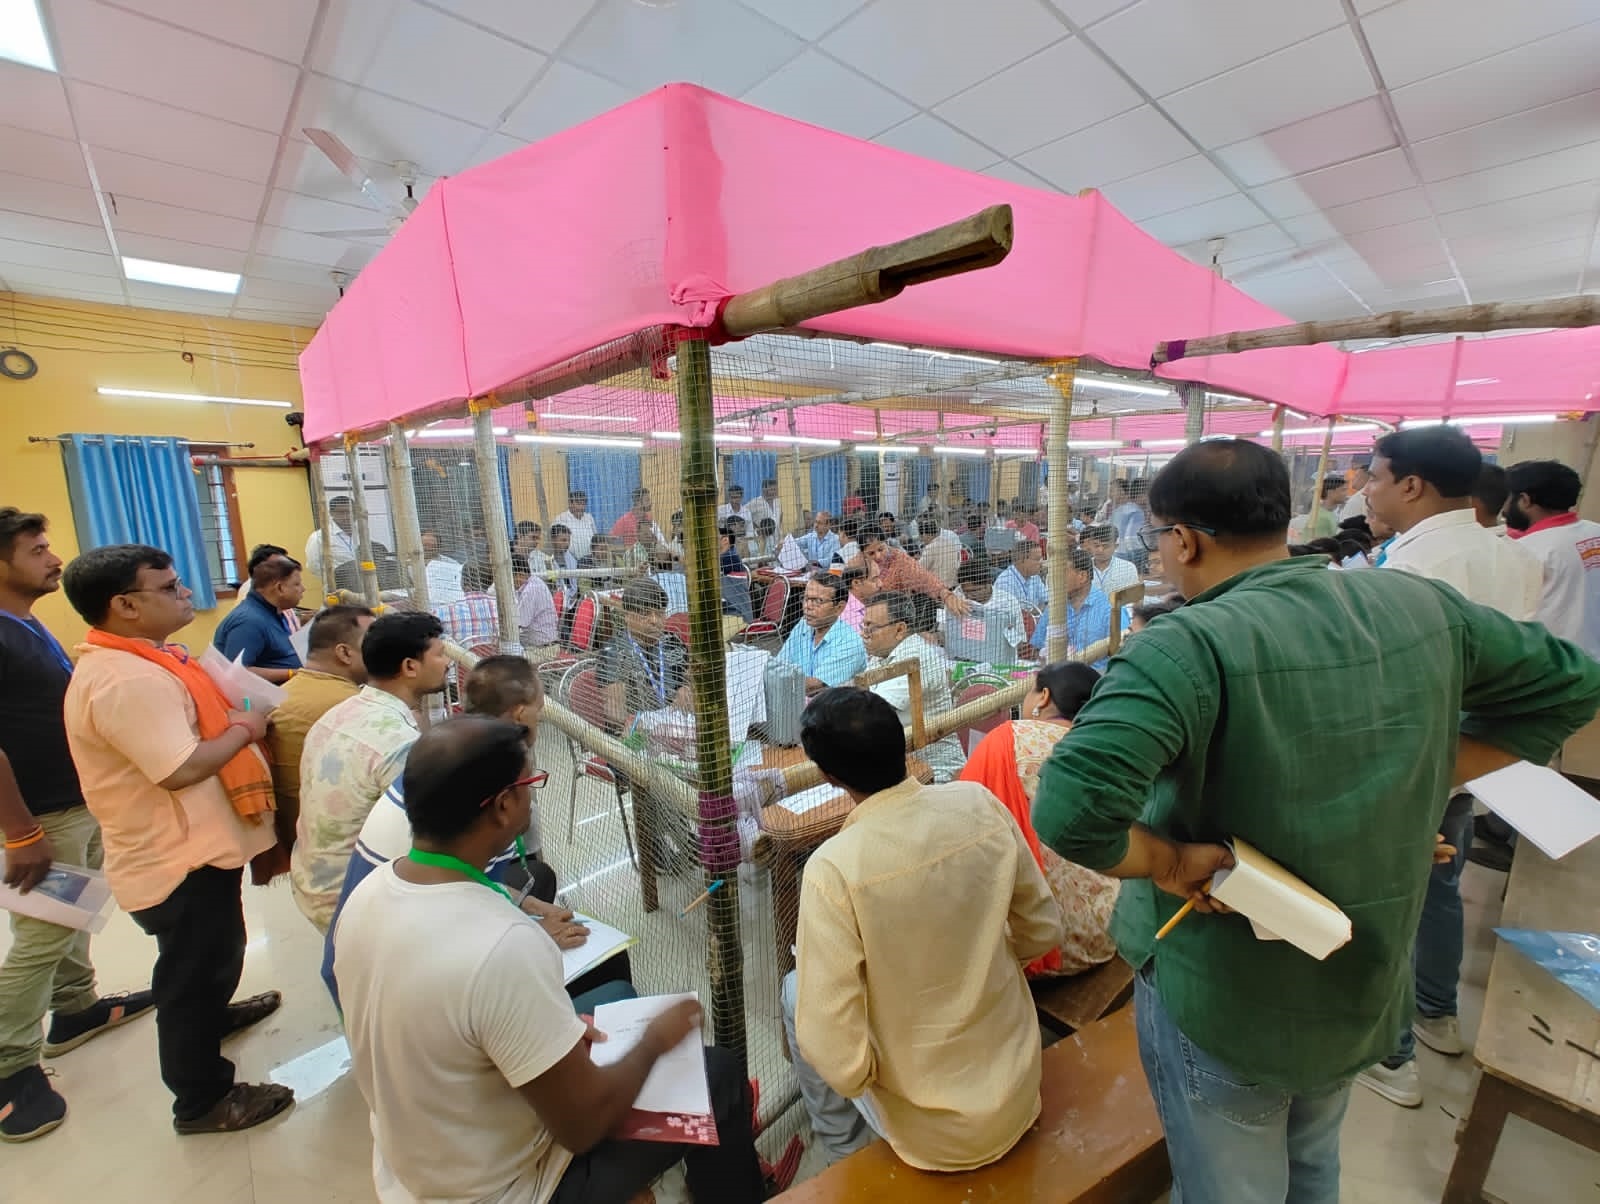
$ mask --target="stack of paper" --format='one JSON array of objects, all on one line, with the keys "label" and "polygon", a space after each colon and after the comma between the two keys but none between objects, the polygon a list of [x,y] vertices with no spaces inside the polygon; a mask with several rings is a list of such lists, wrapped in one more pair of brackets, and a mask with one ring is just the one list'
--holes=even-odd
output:
[{"label": "stack of paper", "polygon": [[1600,802],[1553,769],[1521,762],[1466,783],[1466,789],[1553,860],[1558,860],[1600,835]]},{"label": "stack of paper", "polygon": [[565,984],[570,984],[580,976],[636,943],[636,938],[588,916],[574,913],[574,921],[589,928],[589,937],[583,945],[562,951]]},{"label": "stack of paper", "polygon": [[[628,1139],[716,1145],[718,1138],[712,1111],[700,1033],[692,1030],[677,1046],[657,1060],[642,1087],[629,1116],[616,1136]],[[653,1017],[680,1001],[697,999],[697,993],[632,998],[595,1007],[593,1025],[608,1038],[590,1048],[591,1057],[596,1065],[610,1065],[619,1061],[638,1044]]]},{"label": "stack of paper", "polygon": [[786,797],[779,800],[779,805],[794,814],[804,814],[818,807],[825,805],[842,796],[841,789],[826,782]]},{"label": "stack of paper", "polygon": [[1351,921],[1336,905],[1240,838],[1231,841],[1236,863],[1234,867],[1216,872],[1209,892],[1212,897],[1250,920],[1258,940],[1285,940],[1320,961],[1351,940]]},{"label": "stack of paper", "polygon": [[3,884],[5,856],[0,851],[0,908],[67,927],[97,933],[105,927],[113,908],[110,891],[103,874],[97,870],[58,863],[54,864],[44,879],[25,894]]}]

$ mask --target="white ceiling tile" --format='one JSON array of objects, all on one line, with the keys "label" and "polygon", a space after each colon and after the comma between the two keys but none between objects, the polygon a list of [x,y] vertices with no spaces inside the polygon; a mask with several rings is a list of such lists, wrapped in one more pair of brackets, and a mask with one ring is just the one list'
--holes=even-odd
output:
[{"label": "white ceiling tile", "polygon": [[980,5],[961,0],[878,0],[823,39],[823,48],[917,103],[928,107],[1002,70],[1065,35],[1065,28],[1035,0],[988,0]]},{"label": "white ceiling tile", "polygon": [[1046,0],[1050,5],[1078,25],[1087,26],[1099,21],[1138,2],[1138,0]]},{"label": "white ceiling tile", "polygon": [[[255,249],[258,255],[299,262],[324,269],[321,274],[325,279],[327,270],[338,268],[347,270],[365,265],[387,241],[387,234],[367,239],[329,237],[263,223]],[[382,222],[364,228],[379,229]],[[256,272],[256,263],[252,260],[251,272]],[[342,227],[348,231],[364,227]]]},{"label": "white ceiling tile", "polygon": [[1386,84],[1393,89],[1595,19],[1594,0],[1521,0],[1517,3],[1505,3],[1501,0],[1406,0],[1363,18],[1362,25]]},{"label": "white ceiling tile", "polygon": [[1354,160],[1396,146],[1396,138],[1387,114],[1378,98],[1372,97],[1216,150],[1216,156],[1248,187]]},{"label": "white ceiling tile", "polygon": [[594,6],[593,0],[437,0],[429,1],[464,20],[479,24],[518,41],[548,52],[553,51],[566,39]]},{"label": "white ceiling tile", "polygon": [[1152,96],[1164,96],[1346,23],[1339,0],[1211,0],[1201,5],[1190,0],[1144,0],[1099,23],[1090,37]]},{"label": "white ceiling tile", "polygon": [[290,62],[298,63],[302,59],[318,5],[317,0],[274,0],[270,3],[218,3],[214,0],[118,0],[119,6],[188,30]]},{"label": "white ceiling tile", "polygon": [[246,277],[237,296],[237,305],[264,306],[268,307],[289,305],[329,307],[338,299],[337,289],[330,276],[324,273],[320,281],[314,284],[280,281],[258,275],[252,271]]},{"label": "white ceiling tile", "polygon": [[1536,248],[1559,244],[1584,244],[1572,254],[1575,261],[1583,258],[1595,231],[1595,216],[1591,212],[1563,216],[1551,219],[1533,220],[1514,228],[1475,232],[1451,237],[1452,248],[1464,254],[1478,257],[1524,253]]},{"label": "white ceiling tile", "polygon": [[[590,119],[634,98],[635,92],[611,81],[556,59],[531,91],[507,116],[501,127],[504,132],[520,140],[537,141]],[[480,156],[475,161],[486,161]]]},{"label": "white ceiling tile", "polygon": [[264,212],[264,221],[269,224],[307,233],[348,229],[361,229],[385,226],[386,215],[361,202],[360,195],[352,190],[352,203],[344,203],[277,190],[273,191]]},{"label": "white ceiling tile", "polygon": [[596,11],[563,49],[563,58],[642,92],[669,82],[689,82],[738,96],[802,50],[804,41],[733,0],[705,0],[670,6],[644,6],[629,0],[599,0]]},{"label": "white ceiling tile", "polygon": [[1068,192],[1088,187],[1105,187],[1113,182],[1178,161],[1194,153],[1194,147],[1168,119],[1151,106],[1144,106],[1021,155],[1019,161]]},{"label": "white ceiling tile", "polygon": [[34,214],[78,223],[95,224],[101,220],[92,190],[85,185],[77,187],[0,171],[0,210]]},{"label": "white ceiling tile", "polygon": [[831,58],[815,50],[808,50],[744,93],[741,99],[756,106],[858,138],[870,138],[915,114],[914,107]]},{"label": "white ceiling tile", "polygon": [[1413,148],[1418,167],[1427,180],[1442,179],[1592,142],[1600,125],[1600,89],[1567,100],[1432,139],[1416,142]]},{"label": "white ceiling tile", "polygon": [[1417,181],[1401,150],[1395,149],[1289,179],[1255,187],[1251,193],[1276,217],[1285,218],[1400,190],[1415,185]]},{"label": "white ceiling tile", "polygon": [[531,144],[520,138],[515,138],[503,133],[496,133],[488,136],[466,160],[458,167],[458,173],[494,160]]},{"label": "white ceiling tile", "polygon": [[934,117],[922,113],[880,135],[874,141],[906,152],[968,170],[979,170],[995,161],[995,150],[982,145]]},{"label": "white ceiling tile", "polygon": [[83,138],[91,144],[254,181],[267,180],[276,154],[278,136],[228,123],[213,118],[85,84],[69,84]]},{"label": "white ceiling tile", "polygon": [[791,0],[743,0],[744,4],[809,41],[815,40],[860,9],[869,0],[804,0],[804,4]]},{"label": "white ceiling tile", "polygon": [[1172,117],[1203,145],[1213,147],[1230,144],[1372,95],[1376,88],[1350,28],[1342,26],[1165,97],[1163,104]]},{"label": "white ceiling tile", "polygon": [[25,176],[74,186],[89,187],[89,180],[81,151],[76,142],[9,125],[0,125],[0,165]]},{"label": "white ceiling tile", "polygon": [[1580,238],[1537,243],[1502,252],[1490,253],[1456,249],[1455,256],[1460,269],[1470,278],[1475,273],[1506,273],[1540,266],[1552,271],[1562,267],[1574,271],[1583,264],[1589,252],[1590,238],[1586,235]]},{"label": "white ceiling tile", "polygon": [[121,302],[124,298],[120,281],[115,272],[115,263],[107,256],[111,274],[92,274],[26,264],[17,264],[0,261],[0,279],[19,292],[56,297],[80,297]]},{"label": "white ceiling tile", "polygon": [[1430,215],[1427,198],[1420,188],[1414,188],[1325,209],[1319,212],[1288,219],[1283,223],[1286,230],[1302,244],[1333,238],[1344,238],[1357,232],[1424,219]]},{"label": "white ceiling tile", "polygon": [[327,0],[326,12],[315,43],[306,61],[313,69],[349,83],[361,83],[379,52],[383,41],[404,0]]},{"label": "white ceiling tile", "polygon": [[[362,248],[350,243],[351,250],[338,261],[330,265],[276,257],[259,253],[251,257],[247,270],[247,280],[268,280],[314,288],[332,284],[331,271],[336,268],[348,272],[352,277],[372,259],[377,247]],[[263,227],[263,241],[275,228]]]},{"label": "white ceiling tile", "polygon": [[1409,140],[1417,141],[1574,96],[1594,87],[1600,77],[1595,64],[1600,61],[1600,20],[1394,91],[1392,95],[1398,116]]},{"label": "white ceiling tile", "polygon": [[404,97],[409,103],[453,116],[481,127],[493,127],[545,61],[545,55],[408,0],[396,12],[362,79],[353,81],[380,93]]},{"label": "white ceiling tile", "polygon": [[1259,207],[1243,194],[1233,194],[1141,222],[1141,227],[1154,237],[1168,244],[1188,243],[1198,239],[1224,236],[1235,231],[1247,229],[1260,223],[1263,215]]},{"label": "white ceiling tile", "polygon": [[118,246],[123,255],[209,269],[224,272],[242,273],[246,256],[244,252],[211,247],[182,240],[131,232],[118,235]]},{"label": "white ceiling tile", "polygon": [[92,224],[68,221],[50,217],[0,210],[0,239],[35,243],[62,248],[108,254],[110,249],[103,227],[98,221]]},{"label": "white ceiling tile", "polygon": [[[1217,256],[1226,271],[1236,264],[1242,264],[1264,257],[1274,256],[1294,249],[1294,242],[1275,225],[1259,224],[1250,228],[1234,231],[1222,238]],[[1213,254],[1210,238],[1203,238],[1174,248],[1193,261],[1209,267]]]},{"label": "white ceiling tile", "polygon": [[1560,297],[1576,294],[1580,272],[1577,266],[1566,269],[1553,269],[1540,265],[1527,270],[1512,270],[1496,273],[1477,273],[1468,277],[1468,286],[1472,289],[1474,301],[1495,300],[1523,300]]},{"label": "white ceiling tile", "polygon": [[235,123],[276,133],[282,128],[298,76],[295,66],[244,51],[90,0],[58,0],[52,7],[57,33],[59,66],[68,79],[83,81]]},{"label": "white ceiling tile", "polygon": [[1345,236],[1345,242],[1360,254],[1398,252],[1404,254],[1425,251],[1432,255],[1441,255],[1442,246],[1436,229],[1430,219],[1423,217],[1351,233]]},{"label": "white ceiling tile", "polygon": [[303,127],[324,128],[336,134],[356,156],[392,170],[394,163],[404,160],[415,164],[427,177],[448,174],[483,137],[483,130],[466,122],[444,116],[378,93],[325,78],[313,77],[306,82],[293,123],[296,140],[303,140]]},{"label": "white ceiling tile", "polygon": [[246,221],[254,221],[264,197],[264,187],[259,183],[93,146],[91,151],[101,190],[120,199],[129,197],[218,214]]},{"label": "white ceiling tile", "polygon": [[1599,141],[1433,182],[1429,190],[1437,210],[1442,213],[1540,192],[1574,183],[1592,181],[1596,175],[1595,164],[1600,162]]},{"label": "white ceiling tile", "polygon": [[0,238],[0,263],[71,272],[117,280],[121,277],[120,267],[109,251],[93,252]]},{"label": "white ceiling tile", "polygon": [[54,73],[0,60],[0,97],[4,97],[4,119],[7,124],[69,140],[76,137],[61,78]]},{"label": "white ceiling tile", "polygon": [[1593,216],[1600,203],[1600,183],[1584,182],[1507,200],[1441,214],[1439,224],[1449,238],[1491,235],[1504,239],[1528,227],[1559,219],[1582,218],[1593,224]]},{"label": "white ceiling tile", "polygon": [[1042,50],[937,106],[935,112],[1010,157],[1139,106],[1141,101],[1137,92],[1080,40],[1071,37]]},{"label": "white ceiling tile", "polygon": [[1107,200],[1125,216],[1136,222],[1228,195],[1235,190],[1223,173],[1201,155],[1194,156],[1112,184],[1101,190]]},{"label": "white ceiling tile", "polygon": [[176,239],[240,252],[249,251],[254,236],[255,222],[127,197],[118,199],[111,217],[112,227],[120,241],[127,234],[144,234]]},{"label": "white ceiling tile", "polygon": [[233,299],[225,295],[190,289],[135,282],[128,282],[127,289],[131,303],[142,307],[191,313],[219,317],[227,317],[232,307]]},{"label": "white ceiling tile", "polygon": [[1006,160],[983,169],[983,174],[1022,186],[1050,191],[1059,191],[1053,184],[1011,160]]}]

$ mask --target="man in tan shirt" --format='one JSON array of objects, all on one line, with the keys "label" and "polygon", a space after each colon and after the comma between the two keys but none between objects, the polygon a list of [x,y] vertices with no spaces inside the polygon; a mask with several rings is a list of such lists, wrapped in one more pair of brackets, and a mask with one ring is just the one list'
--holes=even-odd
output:
[{"label": "man in tan shirt", "polygon": [[276,990],[230,1004],[242,973],[246,940],[241,895],[243,866],[274,844],[270,774],[257,744],[265,736],[265,713],[232,711],[209,676],[167,639],[194,619],[192,599],[165,551],[141,545],[115,545],[87,551],[66,567],[62,583],[69,602],[91,627],[63,701],[66,732],[87,807],[102,828],[104,872],[115,899],[158,944],[153,980],[161,1073],[174,1101],[174,1128],[181,1134],[237,1131],[261,1123],[291,1106],[294,1092],[280,1085],[236,1083],[233,1064],[219,1052],[222,1038],[273,1013],[282,1001]]},{"label": "man in tan shirt", "polygon": [[1022,1137],[1040,1113],[1041,1041],[1023,965],[1058,945],[1063,935],[1062,915],[1015,822],[989,790],[969,782],[924,787],[906,775],[904,732],[893,706],[868,691],[843,686],[820,693],[804,712],[801,743],[829,782],[842,788],[856,804],[839,833],[820,846],[805,868],[799,912],[797,970],[784,981],[783,1003],[790,1048],[813,1128],[831,1162],[881,1137],[911,1166],[940,1171],[971,1170],[999,1159]]},{"label": "man in tan shirt", "polygon": [[266,740],[277,803],[274,822],[279,845],[286,859],[293,847],[299,810],[301,758],[306,736],[315,722],[336,705],[355,694],[368,679],[360,644],[375,615],[366,606],[334,605],[316,614],[308,634],[306,662],[284,687],[285,701],[271,713]]}]

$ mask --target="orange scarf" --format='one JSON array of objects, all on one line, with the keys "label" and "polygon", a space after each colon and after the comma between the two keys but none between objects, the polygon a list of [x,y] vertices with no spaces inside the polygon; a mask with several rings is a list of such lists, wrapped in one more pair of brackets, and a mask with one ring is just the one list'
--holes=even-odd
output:
[{"label": "orange scarf", "polygon": [[[132,654],[159,666],[175,675],[185,687],[194,702],[201,740],[212,740],[222,735],[230,725],[230,703],[207,672],[179,645],[154,646],[148,643],[115,635],[99,629],[90,629],[86,638],[87,643]],[[269,770],[261,757],[247,745],[222,766],[218,774],[236,814],[248,818],[274,810],[276,803]]]}]

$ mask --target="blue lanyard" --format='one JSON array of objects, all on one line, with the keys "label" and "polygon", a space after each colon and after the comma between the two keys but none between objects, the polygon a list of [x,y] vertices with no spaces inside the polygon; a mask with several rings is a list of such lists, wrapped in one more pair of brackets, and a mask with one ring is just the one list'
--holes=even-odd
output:
[{"label": "blue lanyard", "polygon": [[24,620],[10,612],[0,611],[0,614],[26,629],[50,651],[62,669],[70,677],[73,671],[72,662],[59,642],[36,620]]},{"label": "blue lanyard", "polygon": [[644,666],[646,674],[660,701],[664,704],[667,700],[667,671],[663,639],[658,639],[656,647],[657,657],[657,672],[652,674],[650,663],[643,650],[630,635],[630,643],[638,654]]}]

